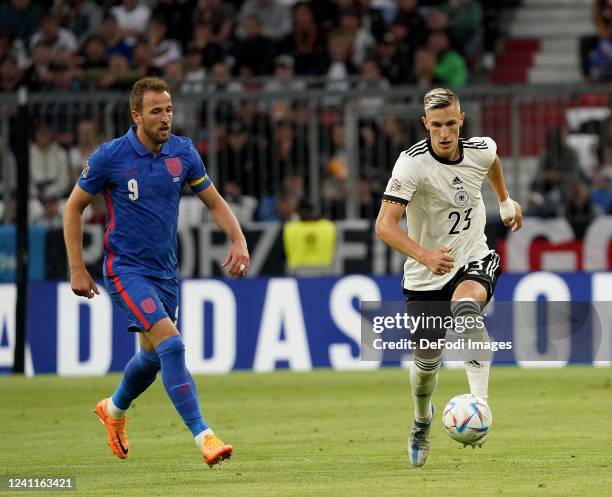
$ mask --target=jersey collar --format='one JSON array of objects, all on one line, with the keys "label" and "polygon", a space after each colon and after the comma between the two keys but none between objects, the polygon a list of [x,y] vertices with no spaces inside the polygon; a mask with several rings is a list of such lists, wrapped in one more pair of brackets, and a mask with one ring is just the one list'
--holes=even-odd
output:
[{"label": "jersey collar", "polygon": [[458,142],[459,150],[460,154],[458,159],[453,161],[444,158],[439,156],[435,153],[431,144],[431,139],[426,139],[428,150],[435,160],[443,164],[448,165],[456,165],[462,162],[464,158],[463,144],[461,138]]},{"label": "jersey collar", "polygon": [[[136,135],[136,124],[131,125],[127,135],[128,140],[136,152],[139,156],[152,155],[148,149],[139,141]],[[162,146],[160,150],[159,155],[169,155],[169,141],[166,141]]]}]

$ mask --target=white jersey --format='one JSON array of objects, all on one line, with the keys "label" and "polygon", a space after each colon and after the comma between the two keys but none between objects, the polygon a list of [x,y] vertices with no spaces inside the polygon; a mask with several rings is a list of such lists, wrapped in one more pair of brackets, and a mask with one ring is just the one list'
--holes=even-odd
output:
[{"label": "white jersey", "polygon": [[496,143],[489,136],[459,140],[460,158],[454,161],[444,159],[436,155],[429,140],[423,140],[401,153],[395,164],[384,195],[383,200],[406,206],[408,235],[424,248],[431,250],[446,246],[451,246],[450,255],[455,259],[453,270],[445,275],[435,275],[424,265],[409,257],[404,266],[403,288],[416,291],[439,290],[467,263],[484,258],[491,251],[487,245],[485,233],[486,213],[481,194],[482,183],[496,156]]}]

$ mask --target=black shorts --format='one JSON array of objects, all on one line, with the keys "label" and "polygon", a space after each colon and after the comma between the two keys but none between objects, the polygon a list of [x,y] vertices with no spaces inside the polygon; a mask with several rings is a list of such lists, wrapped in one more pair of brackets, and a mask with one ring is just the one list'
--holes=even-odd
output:
[{"label": "black shorts", "polygon": [[[461,282],[468,280],[478,281],[484,285],[487,291],[486,304],[492,298],[498,277],[501,273],[500,258],[496,251],[492,251],[482,259],[470,262],[457,271],[454,277],[439,290],[415,291],[403,289],[405,297],[407,313],[422,312],[428,315],[439,316],[445,318],[452,315],[450,305],[453,294]],[[428,333],[415,333],[413,339],[424,338],[435,340],[446,337],[446,328],[428,329]],[[424,304],[414,304],[420,302]]]}]

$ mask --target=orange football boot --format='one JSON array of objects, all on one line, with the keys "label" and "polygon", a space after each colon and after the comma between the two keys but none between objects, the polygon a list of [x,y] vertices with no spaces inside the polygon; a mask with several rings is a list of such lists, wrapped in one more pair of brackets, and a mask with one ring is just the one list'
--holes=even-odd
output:
[{"label": "orange football boot", "polygon": [[233,446],[226,444],[213,434],[214,435],[205,435],[201,448],[202,454],[206,462],[211,468],[215,465],[226,459],[230,458],[233,452]]},{"label": "orange football boot", "polygon": [[121,459],[127,459],[129,447],[127,436],[125,432],[125,426],[127,418],[116,419],[111,417],[107,413],[106,407],[109,399],[107,398],[101,400],[97,403],[95,411],[101,421],[105,426],[107,430],[107,439],[108,445],[116,456]]}]

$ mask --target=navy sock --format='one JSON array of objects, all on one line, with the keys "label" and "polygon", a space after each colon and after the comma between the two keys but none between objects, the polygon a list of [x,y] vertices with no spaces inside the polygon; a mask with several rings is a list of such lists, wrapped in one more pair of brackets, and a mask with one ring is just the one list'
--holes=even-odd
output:
[{"label": "navy sock", "polygon": [[146,390],[155,380],[157,373],[160,369],[160,360],[156,352],[150,352],[142,349],[132,357],[126,366],[123,378],[112,397],[113,404],[123,410],[127,410],[133,400]]},{"label": "navy sock", "polygon": [[197,391],[194,381],[185,364],[185,348],[181,337],[173,336],[158,344],[157,351],[161,361],[161,369],[163,382],[167,393],[184,422],[191,431],[194,437],[205,430],[207,426],[203,419],[199,405]]}]

